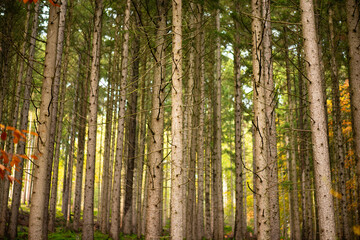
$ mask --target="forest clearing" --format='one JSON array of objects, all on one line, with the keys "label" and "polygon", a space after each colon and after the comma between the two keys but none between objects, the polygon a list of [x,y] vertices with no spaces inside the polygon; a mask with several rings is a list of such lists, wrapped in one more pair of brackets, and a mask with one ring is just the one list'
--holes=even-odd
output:
[{"label": "forest clearing", "polygon": [[100,0],[0,0],[0,239],[105,239],[240,240],[360,240],[360,0],[296,0],[292,1],[248,0],[126,0],[122,1]]}]

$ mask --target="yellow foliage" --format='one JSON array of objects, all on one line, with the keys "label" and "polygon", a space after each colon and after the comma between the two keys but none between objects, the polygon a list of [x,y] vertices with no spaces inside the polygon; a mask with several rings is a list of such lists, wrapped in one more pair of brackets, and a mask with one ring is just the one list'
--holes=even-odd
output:
[{"label": "yellow foliage", "polygon": [[341,199],[342,198],[342,194],[338,192],[333,189],[331,189],[330,192],[335,198]]},{"label": "yellow foliage", "polygon": [[355,225],[354,227],[353,225],[353,230],[356,235],[360,236],[360,225]]}]

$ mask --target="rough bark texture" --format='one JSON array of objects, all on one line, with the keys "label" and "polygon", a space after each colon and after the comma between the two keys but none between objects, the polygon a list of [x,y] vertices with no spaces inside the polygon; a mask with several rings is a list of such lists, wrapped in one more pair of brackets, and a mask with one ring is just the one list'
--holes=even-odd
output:
[{"label": "rough bark texture", "polygon": [[268,152],[268,141],[266,129],[266,108],[265,103],[266,99],[265,92],[265,82],[263,78],[261,62],[262,50],[261,46],[262,38],[261,19],[260,21],[261,13],[261,2],[258,0],[252,0],[252,13],[253,17],[252,22],[252,53],[254,98],[254,119],[253,123],[254,131],[254,147],[255,169],[255,190],[256,194],[257,230],[256,234],[259,240],[270,239],[270,212],[269,198],[267,190],[269,185],[268,180],[268,164],[267,160]]},{"label": "rough bark texture", "polygon": [[302,21],[304,44],[305,59],[307,62],[307,71],[309,95],[310,107],[310,116],[312,120],[311,124],[313,151],[314,169],[316,193],[316,198],[318,206],[319,227],[320,239],[332,240],[335,239],[335,223],[333,205],[333,199],[330,193],[331,185],[330,159],[328,150],[327,127],[324,104],[324,99],[321,81],[321,74],[320,61],[318,51],[314,12],[313,4],[312,0],[301,0],[300,4],[302,12]]},{"label": "rough bark texture", "polygon": [[157,6],[159,15],[158,19],[156,39],[157,45],[155,53],[155,62],[152,101],[152,105],[149,142],[148,169],[148,185],[147,189],[148,193],[147,197],[146,220],[146,234],[145,232],[146,239],[159,239],[162,234],[161,221],[160,217],[163,203],[162,198],[162,179],[161,174],[163,167],[163,143],[164,121],[164,112],[165,88],[166,84],[165,79],[165,65],[166,61],[165,54],[166,43],[165,45],[166,23],[166,1],[159,1]]},{"label": "rough bark texture", "polygon": [[121,173],[123,153],[123,146],[125,113],[126,91],[127,78],[128,66],[129,40],[129,31],[130,9],[130,0],[127,0],[124,18],[124,26],[123,30],[124,32],[122,50],[121,74],[120,93],[118,119],[117,145],[116,148],[115,165],[113,185],[113,196],[111,204],[111,220],[110,231],[109,233],[112,238],[116,240],[119,239],[120,217],[120,205],[121,183]]},{"label": "rough bark texture", "polygon": [[272,47],[271,40],[272,39],[270,17],[271,13],[270,0],[262,0],[262,14],[264,27],[263,42],[263,67],[264,69],[263,74],[265,83],[266,107],[266,123],[268,143],[267,158],[269,169],[268,190],[269,196],[270,218],[271,225],[270,236],[271,239],[280,239],[280,218],[278,182],[278,174],[277,151],[276,128],[276,116],[275,109],[277,102],[277,97],[274,84],[273,73]]},{"label": "rough bark texture", "polygon": [[[357,168],[356,173],[357,174],[358,198],[357,202],[359,202],[360,196],[360,130],[360,47],[360,27],[359,20],[360,16],[359,11],[359,0],[347,0],[346,3],[347,21],[348,33],[349,55],[350,86],[350,98],[351,102],[353,135],[355,150],[355,160],[357,164]],[[358,224],[360,219],[357,219]]]},{"label": "rough bark texture", "polygon": [[182,134],[183,122],[182,99],[182,0],[174,0],[172,4],[173,13],[172,40],[172,109],[171,113],[172,125],[171,130],[172,134],[171,171],[171,226],[170,235],[172,240],[182,240],[184,235],[183,228],[182,215],[184,203],[184,198],[182,189],[183,187],[183,175],[184,169],[182,169],[183,157],[183,151]]},{"label": "rough bark texture", "polygon": [[[236,203],[234,238],[237,240],[240,240],[245,238],[243,226],[243,171],[242,148],[242,130],[241,126],[242,122],[242,111],[241,107],[242,103],[242,94],[241,71],[240,46],[240,24],[238,19],[234,19],[235,28],[236,32],[235,34],[234,51],[234,66],[235,88],[235,175]],[[235,1],[235,8],[236,12],[240,12],[240,5],[239,1]]]},{"label": "rough bark texture", "polygon": [[52,94],[51,88],[53,79],[55,75],[57,42],[59,19],[58,8],[50,4],[49,20],[48,24],[46,49],[45,58],[44,79],[42,85],[42,89],[40,109],[39,120],[38,124],[39,140],[37,148],[38,159],[34,168],[34,178],[30,212],[29,227],[29,239],[41,239],[42,237],[44,212],[44,207],[49,202],[45,202],[46,196],[46,182],[44,181],[47,177],[48,163],[49,159],[48,152],[50,140],[51,116],[49,110],[51,104]]},{"label": "rough bark texture", "polygon": [[[221,133],[222,135],[221,126],[221,53],[220,36],[217,36],[216,40],[215,61],[215,86],[214,117],[214,153],[213,157],[214,179],[213,178],[214,186],[213,185],[214,193],[214,234],[213,239],[218,240],[223,239],[224,235],[224,218],[223,195],[222,168]],[[220,33],[220,11],[219,8],[216,12],[216,30]]]},{"label": "rough bark texture", "polygon": [[98,90],[99,74],[100,54],[103,7],[103,0],[95,0],[95,17],[94,32],[92,46],[92,57],[90,80],[90,89],[89,100],[90,104],[89,109],[89,122],[88,133],[87,156],[86,168],[84,201],[83,220],[84,218],[82,239],[93,239],[94,235],[94,187],[95,169],[96,147],[97,123]]}]

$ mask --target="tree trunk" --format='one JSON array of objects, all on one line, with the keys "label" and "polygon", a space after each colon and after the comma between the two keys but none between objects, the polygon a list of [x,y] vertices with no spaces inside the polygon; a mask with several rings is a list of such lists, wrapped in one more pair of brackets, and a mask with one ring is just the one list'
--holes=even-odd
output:
[{"label": "tree trunk", "polygon": [[[355,161],[357,164],[357,168],[356,172],[357,176],[358,196],[357,202],[359,202],[360,196],[360,130],[360,48],[359,50],[360,43],[360,39],[359,10],[359,0],[347,0],[346,3],[347,21],[348,33],[349,55],[350,98],[351,101],[353,136],[355,148]],[[360,221],[360,219],[357,219],[358,224]]]},{"label": "tree trunk", "polygon": [[120,205],[121,183],[121,173],[123,153],[124,122],[125,111],[126,91],[127,78],[128,66],[129,38],[129,32],[130,10],[130,0],[127,0],[124,18],[124,39],[122,49],[121,76],[120,95],[120,99],[118,117],[118,126],[117,141],[115,161],[115,166],[113,188],[113,196],[111,204],[111,220],[110,231],[109,233],[112,238],[116,240],[119,239],[120,217]]},{"label": "tree trunk", "polygon": [[49,18],[47,34],[47,39],[44,69],[44,79],[42,85],[42,89],[40,109],[39,120],[38,124],[39,140],[37,148],[38,159],[34,168],[33,193],[32,193],[30,213],[29,224],[29,239],[42,239],[44,211],[45,210],[44,206],[49,204],[45,202],[46,198],[46,182],[44,181],[47,177],[47,169],[49,158],[48,152],[50,140],[51,116],[49,113],[49,108],[51,104],[52,96],[52,81],[55,75],[56,61],[57,40],[58,34],[59,16],[57,7],[50,5]]},{"label": "tree trunk", "polygon": [[335,37],[333,22],[333,10],[331,6],[329,9],[329,23],[330,45],[330,52],[331,58],[330,62],[331,68],[332,88],[333,106],[332,113],[333,111],[333,121],[334,143],[335,160],[335,164],[338,168],[338,172],[339,178],[338,185],[340,189],[341,197],[339,204],[340,216],[340,239],[346,240],[350,239],[350,228],[348,214],[347,209],[348,203],[346,195],[346,187],[345,164],[344,139],[342,132],[341,108],[340,103],[339,81],[338,76],[338,67],[336,57],[336,51],[334,39]]},{"label": "tree trunk", "polygon": [[134,174],[136,154],[136,140],[137,118],[137,100],[138,96],[137,92],[139,76],[139,58],[140,42],[138,36],[135,36],[133,42],[132,49],[133,51],[132,56],[132,79],[131,84],[129,87],[130,96],[129,97],[128,107],[129,123],[127,127],[128,139],[128,165],[126,179],[126,184],[125,201],[124,208],[123,231],[126,234],[132,234],[132,215],[135,214],[136,210],[134,205],[132,205],[134,196],[133,195],[134,182]]},{"label": "tree trunk", "polygon": [[268,177],[268,163],[267,159],[268,153],[268,141],[266,129],[266,108],[265,103],[266,99],[265,84],[265,80],[260,77],[263,76],[261,59],[262,53],[262,49],[261,45],[262,39],[262,28],[260,19],[261,15],[261,3],[257,0],[252,0],[252,13],[253,17],[252,22],[252,45],[253,43],[252,52],[253,76],[254,95],[253,93],[254,117],[253,125],[255,133],[254,148],[255,170],[255,190],[256,194],[257,228],[257,236],[259,240],[270,239],[270,208],[268,190],[269,186]]},{"label": "tree trunk", "polygon": [[301,0],[300,4],[302,12],[302,24],[303,30],[305,59],[307,62],[307,75],[309,80],[308,84],[310,107],[310,116],[312,120],[311,124],[313,151],[314,168],[315,176],[316,198],[318,206],[319,225],[320,239],[326,239],[330,240],[335,239],[335,223],[333,205],[333,199],[330,193],[331,187],[331,182],[330,161],[327,136],[327,125],[325,113],[323,90],[322,92],[321,76],[320,61],[318,51],[314,12],[313,4],[312,0]]},{"label": "tree trunk", "polygon": [[157,44],[155,55],[155,62],[152,101],[151,121],[149,129],[150,131],[150,139],[148,161],[148,178],[146,218],[146,228],[145,239],[159,239],[162,234],[161,221],[160,217],[163,203],[162,196],[162,183],[163,155],[163,146],[164,118],[165,84],[165,68],[166,58],[165,51],[166,45],[165,41],[166,27],[166,1],[159,1],[157,7],[159,15],[157,26],[156,40]]},{"label": "tree trunk", "polygon": [[101,35],[102,27],[103,0],[95,0],[95,21],[92,48],[92,59],[90,79],[90,92],[89,99],[90,105],[89,110],[89,118],[87,156],[86,168],[85,185],[84,203],[83,220],[84,218],[82,239],[93,239],[94,235],[94,189],[95,167],[96,151],[97,119],[98,95],[99,70],[100,58]]},{"label": "tree trunk", "polygon": [[[234,55],[234,66],[235,88],[235,174],[236,172],[235,178],[236,198],[234,236],[235,240],[240,240],[245,238],[244,234],[245,232],[243,228],[243,172],[242,143],[242,111],[241,107],[242,103],[242,86],[241,79],[240,44],[240,24],[238,19],[234,19],[235,30]],[[239,13],[240,11],[240,5],[239,1],[235,1],[235,11]]]},{"label": "tree trunk", "polygon": [[[224,217],[223,194],[222,171],[222,161],[221,138],[222,131],[221,124],[221,51],[220,38],[219,34],[216,38],[215,63],[215,81],[214,112],[214,153],[213,157],[214,169],[214,174],[213,178],[214,186],[213,185],[214,193],[214,239],[217,240],[223,239],[224,235]],[[220,33],[220,11],[218,8],[216,11],[216,31]]]},{"label": "tree trunk", "polygon": [[172,3],[173,14],[172,39],[172,59],[172,109],[171,113],[172,125],[171,130],[172,134],[171,161],[171,218],[170,235],[172,240],[182,240],[184,235],[183,228],[182,215],[184,203],[184,198],[182,189],[183,187],[183,173],[184,169],[182,168],[183,158],[182,127],[183,127],[182,92],[182,0],[173,0]]}]

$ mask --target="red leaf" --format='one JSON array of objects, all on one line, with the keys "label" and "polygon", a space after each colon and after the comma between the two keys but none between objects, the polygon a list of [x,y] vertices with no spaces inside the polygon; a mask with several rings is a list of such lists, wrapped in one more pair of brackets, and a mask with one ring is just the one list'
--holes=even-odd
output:
[{"label": "red leaf", "polygon": [[19,140],[15,135],[13,139],[14,144],[17,144]]},{"label": "red leaf", "polygon": [[5,141],[7,137],[7,134],[4,130],[1,135],[1,139],[4,141]]},{"label": "red leaf", "polygon": [[49,0],[50,3],[54,6],[60,7],[60,5],[55,3],[54,2],[53,0]]}]

